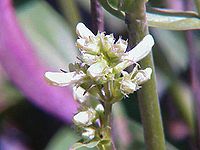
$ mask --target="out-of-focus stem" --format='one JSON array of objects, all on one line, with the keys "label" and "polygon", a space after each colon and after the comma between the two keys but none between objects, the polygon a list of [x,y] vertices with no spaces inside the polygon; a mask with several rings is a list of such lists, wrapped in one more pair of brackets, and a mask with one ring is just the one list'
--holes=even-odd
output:
[{"label": "out-of-focus stem", "polygon": [[[165,150],[165,143],[163,129],[160,110],[157,92],[156,87],[156,81],[152,54],[149,54],[146,58],[142,60],[140,64],[142,68],[150,67],[153,69],[153,73],[151,78],[148,82],[144,84],[141,90],[139,90],[138,95],[140,109],[144,130],[144,134],[146,146],[148,150]],[[135,0],[134,5],[133,5],[131,10],[126,14],[126,22],[128,26],[129,40],[128,50],[129,49],[130,49],[134,46],[140,41],[141,41],[146,34],[148,34],[148,29],[146,17],[146,10],[145,1],[143,0]]]},{"label": "out-of-focus stem", "polygon": [[79,11],[76,5],[74,0],[58,0],[59,5],[61,9],[61,10],[65,17],[68,21],[72,30],[75,35],[76,32],[75,31],[77,23],[80,22],[81,19]]},{"label": "out-of-focus stem", "polygon": [[95,34],[99,31],[102,31],[100,32],[104,31],[104,17],[102,9],[100,3],[99,4],[98,0],[90,0],[91,4],[91,10],[92,14],[91,12],[92,18],[93,31]]},{"label": "out-of-focus stem", "polygon": [[200,0],[195,0],[195,3],[198,14],[200,15]]},{"label": "out-of-focus stem", "polygon": [[[186,40],[188,47],[189,52],[189,56],[190,74],[192,90],[192,93],[193,91],[195,101],[194,102],[196,114],[196,136],[195,134],[196,141],[196,145],[198,150],[200,147],[200,93],[199,95],[200,87],[200,80],[199,75],[200,69],[197,68],[199,68],[197,65],[199,60],[198,59],[196,54],[197,52],[196,47],[194,41],[193,43],[194,39],[193,32],[191,31],[187,31],[186,34]],[[185,10],[190,10],[193,5],[192,6],[191,1],[185,1]],[[200,15],[200,0],[195,0],[196,7],[199,15]]]}]

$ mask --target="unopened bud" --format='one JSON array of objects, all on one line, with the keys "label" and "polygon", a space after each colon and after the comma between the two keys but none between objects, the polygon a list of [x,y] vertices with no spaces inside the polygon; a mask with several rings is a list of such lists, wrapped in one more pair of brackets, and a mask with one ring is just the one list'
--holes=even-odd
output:
[{"label": "unopened bud", "polygon": [[91,108],[90,107],[87,111],[83,111],[76,114],[73,118],[74,123],[78,126],[80,125],[81,126],[88,126],[92,124],[96,117],[96,111]]}]

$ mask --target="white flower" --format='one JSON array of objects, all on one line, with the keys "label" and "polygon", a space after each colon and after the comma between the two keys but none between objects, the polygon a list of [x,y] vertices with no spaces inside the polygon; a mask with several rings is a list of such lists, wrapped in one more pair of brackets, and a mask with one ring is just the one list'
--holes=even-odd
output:
[{"label": "white flower", "polygon": [[138,72],[133,79],[133,81],[137,83],[139,85],[143,84],[145,82],[151,78],[152,70],[151,68],[147,68],[143,70],[139,70]]},{"label": "white flower", "polygon": [[83,87],[80,87],[76,88],[78,87],[73,87],[73,93],[74,99],[80,103],[82,103],[86,102],[89,96],[89,94],[87,93],[85,93],[85,89],[81,88]]},{"label": "white flower", "polygon": [[85,131],[82,133],[82,137],[88,140],[92,140],[95,136],[95,129],[91,128],[84,128]]},{"label": "white flower", "polygon": [[154,40],[152,36],[149,34],[147,35],[146,35],[140,43],[136,45],[133,49],[128,52],[127,53],[127,57],[126,55],[124,59],[125,59],[131,60],[136,63],[137,62],[139,61],[149,54],[154,44]]},{"label": "white flower", "polygon": [[91,36],[96,36],[82,23],[78,23],[76,27],[76,32],[79,37],[84,39],[89,40],[90,35]]},{"label": "white flower", "polygon": [[90,108],[86,111],[82,111],[76,114],[73,118],[74,123],[78,126],[88,126],[92,124],[96,117],[96,111],[94,109]]},{"label": "white flower", "polygon": [[60,86],[67,86],[67,85],[76,83],[83,79],[86,75],[82,72],[79,73],[73,72],[66,73],[62,72],[46,72],[45,75],[45,77],[50,84]]},{"label": "white flower", "polygon": [[104,75],[104,73],[105,69],[109,66],[107,66],[107,62],[104,60],[97,62],[93,64],[89,67],[87,71],[88,75],[92,77],[93,78],[99,77]]},{"label": "white flower", "polygon": [[102,104],[98,104],[95,108],[96,111],[101,113],[104,112],[104,108]]},{"label": "white flower", "polygon": [[132,64],[137,62],[144,58],[145,57],[149,54],[154,44],[154,40],[152,36],[149,34],[147,35],[146,35],[140,43],[136,45],[133,49],[126,53],[127,55],[122,59],[127,60],[129,60],[133,62]]},{"label": "white flower", "polygon": [[137,84],[136,84],[130,80],[123,80],[122,79],[120,88],[125,95],[135,92],[138,88]]},{"label": "white flower", "polygon": [[84,39],[80,38],[82,39],[77,39],[77,47],[81,49],[81,51],[89,54],[93,54],[94,55],[99,53],[100,47],[98,44],[98,43],[90,41],[89,42]]},{"label": "white flower", "polygon": [[127,48],[128,43],[126,43],[128,42],[122,39],[120,37],[117,42],[114,44],[114,48],[117,49],[118,52],[125,52]]},{"label": "white flower", "polygon": [[91,65],[97,62],[99,58],[97,55],[93,55],[89,54],[86,53],[85,55],[83,52],[81,59],[82,57],[83,62],[88,65]]},{"label": "white flower", "polygon": [[154,44],[154,40],[152,36],[149,34],[150,35],[146,35],[141,42],[130,51],[126,53],[123,53],[126,55],[122,55],[122,62],[121,62],[114,67],[113,69],[117,72],[119,73],[120,72],[129,66],[135,63],[136,63],[145,57],[149,54]]}]

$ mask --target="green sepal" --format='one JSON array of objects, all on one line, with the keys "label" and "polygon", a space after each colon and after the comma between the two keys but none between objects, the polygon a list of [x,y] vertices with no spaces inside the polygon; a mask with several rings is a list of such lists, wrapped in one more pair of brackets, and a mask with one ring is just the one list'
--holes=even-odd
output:
[{"label": "green sepal", "polygon": [[100,140],[93,140],[87,143],[83,143],[82,141],[84,140],[81,140],[77,142],[71,147],[71,150],[76,150],[83,147],[92,148],[96,147],[100,142]]}]

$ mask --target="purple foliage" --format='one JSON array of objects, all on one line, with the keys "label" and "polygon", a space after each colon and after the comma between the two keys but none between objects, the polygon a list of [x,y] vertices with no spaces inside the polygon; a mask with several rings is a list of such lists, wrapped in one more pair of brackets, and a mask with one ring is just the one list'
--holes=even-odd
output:
[{"label": "purple foliage", "polygon": [[10,79],[21,91],[30,101],[38,106],[44,110],[53,114],[57,116],[61,119],[69,123],[73,114],[76,111],[77,105],[73,100],[72,92],[69,88],[65,88],[53,87],[47,84],[44,79],[44,73],[50,69],[46,68],[38,58],[29,42],[25,37],[18,24],[15,13],[10,0],[0,0],[0,58],[0,62]]}]

